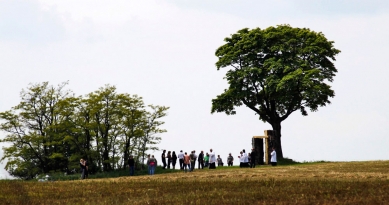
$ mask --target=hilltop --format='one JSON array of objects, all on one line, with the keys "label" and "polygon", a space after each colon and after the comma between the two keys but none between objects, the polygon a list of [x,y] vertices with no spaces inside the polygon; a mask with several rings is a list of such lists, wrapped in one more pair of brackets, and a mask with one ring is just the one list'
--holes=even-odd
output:
[{"label": "hilltop", "polygon": [[178,172],[158,174],[152,176],[144,175],[132,177],[124,177],[67,181],[41,182],[30,182],[10,180],[6,181],[0,181],[0,201],[10,204],[135,204],[382,204],[389,203],[389,161],[367,161],[365,162],[338,162],[306,163],[273,167],[269,166],[261,166],[255,169],[235,167],[231,168],[225,167],[214,170],[198,170],[188,173]]}]

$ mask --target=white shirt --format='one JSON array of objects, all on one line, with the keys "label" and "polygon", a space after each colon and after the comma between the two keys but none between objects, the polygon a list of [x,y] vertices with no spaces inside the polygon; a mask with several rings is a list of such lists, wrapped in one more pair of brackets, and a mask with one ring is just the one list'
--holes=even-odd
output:
[{"label": "white shirt", "polygon": [[277,155],[274,149],[271,153],[271,162],[277,162]]},{"label": "white shirt", "polygon": [[210,152],[209,155],[209,163],[216,163],[216,157],[214,152]]},{"label": "white shirt", "polygon": [[182,152],[181,151],[178,155],[179,160],[180,159],[183,159],[184,157],[184,153]]},{"label": "white shirt", "polygon": [[246,163],[248,162],[248,157],[247,153],[243,153],[243,162]]}]

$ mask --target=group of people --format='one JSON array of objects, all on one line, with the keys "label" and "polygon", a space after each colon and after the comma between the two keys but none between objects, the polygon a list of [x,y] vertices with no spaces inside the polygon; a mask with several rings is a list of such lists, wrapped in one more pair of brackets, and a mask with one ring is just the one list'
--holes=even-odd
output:
[{"label": "group of people", "polygon": [[204,151],[202,151],[197,155],[195,150],[191,151],[189,155],[188,152],[184,152],[181,150],[177,155],[174,150],[173,152],[169,151],[166,154],[166,150],[163,150],[163,152],[161,156],[162,164],[162,169],[171,169],[169,168],[175,169],[176,164],[178,159],[180,169],[185,171],[185,172],[189,171],[193,171],[195,167],[197,161],[198,165],[198,169],[204,169],[202,168],[207,167],[210,169],[215,169],[216,167],[216,161],[218,164],[218,166],[223,166],[223,164],[222,160],[218,154],[218,158],[216,158],[216,154],[214,153],[212,149],[211,148],[209,154],[208,152],[204,154]]},{"label": "group of people", "polygon": [[[191,151],[190,153],[181,151],[177,154],[173,151],[169,151],[163,150],[161,157],[162,165],[162,169],[175,169],[178,159],[180,169],[186,172],[192,172],[196,165],[196,160],[198,165],[198,169],[204,169],[204,167],[208,167],[210,169],[215,169],[217,164],[219,167],[224,165],[222,158],[218,154],[217,156],[211,147],[209,154],[202,151],[197,155],[195,150]],[[245,150],[240,151],[240,155],[238,157],[240,161],[240,167],[246,167],[255,168],[257,154],[253,148],[251,152],[247,154]],[[157,161],[153,155],[148,155],[147,161],[146,163],[148,167],[148,172],[150,175],[154,175],[157,165]],[[135,168],[135,162],[132,154],[129,158],[128,163],[130,170],[130,175],[133,176]],[[276,153],[274,147],[271,153],[271,162],[272,166],[277,166],[277,158]],[[227,166],[233,166],[234,158],[230,152],[227,158]]]},{"label": "group of people", "polygon": [[[197,155],[194,149],[188,156],[188,153],[181,150],[177,156],[174,150],[173,152],[164,150],[161,156],[162,162],[162,169],[170,169],[170,167],[175,168],[177,160],[179,161],[180,169],[186,172],[192,172],[194,169],[197,161],[198,165],[198,169],[202,169],[207,166],[210,169],[215,169],[217,164],[219,167],[224,165],[222,158],[218,154],[216,159],[216,155],[212,148],[211,148],[209,153],[205,153],[202,151]],[[257,155],[254,148],[253,148],[251,153],[246,154],[245,149],[243,149],[238,157],[240,160],[240,167],[246,167],[255,168],[255,162]],[[147,161],[146,163],[148,167],[148,172],[150,175],[154,175],[157,165],[157,161],[153,155],[148,155]],[[88,178],[88,161],[80,158],[81,179],[85,179]],[[130,155],[128,160],[128,164],[130,172],[130,176],[133,176],[135,171],[135,161],[132,155]],[[271,154],[271,165],[276,167],[277,163],[277,157],[275,149],[273,147]],[[227,158],[227,162],[228,166],[233,166],[234,158],[230,152]]]},{"label": "group of people", "polygon": [[[257,154],[254,148],[253,147],[251,153],[246,153],[245,149],[244,148],[241,152],[240,150],[240,154],[238,157],[240,160],[240,167],[246,167],[255,168],[257,156]],[[276,166],[277,164],[277,157],[276,153],[275,148],[272,148],[271,157],[271,164],[272,166]],[[230,155],[232,158],[231,154],[230,152]]]},{"label": "group of people", "polygon": [[240,155],[238,156],[240,163],[240,167],[246,167],[255,168],[255,165],[256,153],[254,149],[252,149],[252,152],[247,154],[244,148],[241,152],[240,150]]},{"label": "group of people", "polygon": [[[164,150],[161,156],[162,164],[162,169],[170,169],[171,165],[174,170],[176,165],[177,161],[179,161],[180,169],[186,171],[193,171],[195,167],[197,161],[198,165],[198,169],[202,169],[207,166],[210,169],[215,169],[217,164],[219,167],[224,165],[222,158],[218,154],[216,159],[216,155],[211,148],[210,152],[205,153],[202,151],[197,155],[195,150],[191,151],[189,155],[186,151],[185,153],[181,150],[177,156],[175,152],[168,151],[166,155],[166,150]],[[255,168],[256,164],[257,153],[253,147],[251,153],[246,153],[245,149],[243,149],[238,157],[240,162],[240,167],[246,167]],[[273,147],[271,154],[271,162],[272,166],[277,166],[277,158],[275,149]],[[234,158],[230,152],[227,158],[227,166],[233,166]]]}]

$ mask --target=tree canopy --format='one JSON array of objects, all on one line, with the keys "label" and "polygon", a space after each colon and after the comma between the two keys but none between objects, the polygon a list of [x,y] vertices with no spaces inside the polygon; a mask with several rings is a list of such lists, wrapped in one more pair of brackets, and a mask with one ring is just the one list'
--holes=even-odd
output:
[{"label": "tree canopy", "polygon": [[160,127],[165,123],[159,119],[166,117],[169,107],[151,105],[145,106],[142,98],[136,95],[122,94],[117,93],[115,87],[108,85],[84,96],[75,97],[73,91],[65,90],[66,82],[55,87],[45,82],[31,85],[21,92],[21,102],[10,110],[0,113],[0,129],[8,134],[0,142],[7,142],[10,146],[3,147],[4,155],[1,160],[7,159],[6,170],[13,176],[24,178],[33,178],[37,175],[54,171],[69,172],[74,169],[78,170],[80,158],[88,159],[90,166],[90,172],[107,171],[124,168],[130,154],[135,155],[136,161],[142,161],[146,151],[158,149],[155,145],[162,139],[159,134],[167,131]]},{"label": "tree canopy", "polygon": [[272,125],[272,127],[276,134],[274,144],[279,158],[283,158],[281,143],[281,123],[295,111],[299,110],[304,117],[308,114],[307,109],[314,112],[320,107],[330,103],[329,98],[336,96],[329,83],[333,82],[337,70],[334,65],[335,57],[340,51],[334,48],[334,42],[327,40],[323,33],[314,32],[307,28],[294,28],[289,25],[281,25],[274,27],[270,27],[263,30],[259,28],[252,29],[244,28],[224,39],[226,43],[218,48],[215,54],[218,58],[216,65],[217,69],[228,67],[225,79],[229,82],[229,88],[212,100],[212,112],[223,112],[230,116],[236,113],[235,108],[244,105],[259,115],[259,119]]}]

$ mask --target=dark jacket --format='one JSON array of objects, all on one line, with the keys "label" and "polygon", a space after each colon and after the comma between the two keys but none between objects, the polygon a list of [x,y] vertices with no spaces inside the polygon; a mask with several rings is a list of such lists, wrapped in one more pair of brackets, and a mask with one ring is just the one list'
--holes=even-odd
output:
[{"label": "dark jacket", "polygon": [[128,165],[131,166],[135,166],[135,160],[133,158],[131,159],[132,158],[128,159]]},{"label": "dark jacket", "polygon": [[257,154],[255,151],[252,151],[251,154],[251,161],[255,161]]},{"label": "dark jacket", "polygon": [[200,153],[198,157],[198,161],[203,161],[204,159],[204,154],[202,153]]},{"label": "dark jacket", "polygon": [[172,161],[174,161],[174,163],[177,159],[177,155],[174,153],[172,156]]}]

